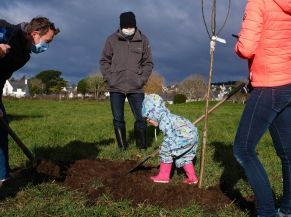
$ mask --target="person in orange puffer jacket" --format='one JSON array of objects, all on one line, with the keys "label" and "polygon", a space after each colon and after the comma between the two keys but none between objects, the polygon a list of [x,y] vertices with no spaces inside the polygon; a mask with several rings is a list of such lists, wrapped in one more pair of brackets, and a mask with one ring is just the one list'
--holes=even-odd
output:
[{"label": "person in orange puffer jacket", "polygon": [[[291,216],[291,0],[248,0],[240,34],[237,42],[235,48],[236,53],[241,57],[248,60],[250,73],[249,77],[253,89],[246,105],[239,124],[233,147],[234,155],[237,160],[243,168],[256,197],[258,215],[266,217],[283,216]],[[268,128],[269,129],[274,145],[277,154],[280,158],[282,163],[283,185],[283,194],[280,209],[276,211],[270,183],[265,170],[258,158],[256,152],[256,147],[260,139]]]}]

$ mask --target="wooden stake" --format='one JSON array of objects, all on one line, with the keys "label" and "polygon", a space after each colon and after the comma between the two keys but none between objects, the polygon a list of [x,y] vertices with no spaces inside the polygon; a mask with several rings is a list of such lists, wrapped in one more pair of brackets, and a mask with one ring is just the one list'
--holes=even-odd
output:
[{"label": "wooden stake", "polygon": [[[204,121],[204,125],[203,134],[201,151],[200,158],[200,171],[198,187],[201,188],[203,183],[203,179],[205,163],[205,156],[207,140],[208,126],[208,122],[209,98],[211,89],[212,75],[213,68],[214,54],[214,48],[210,48],[210,65],[209,76],[207,93],[206,97],[205,114]],[[214,42],[215,44],[215,41]]]}]

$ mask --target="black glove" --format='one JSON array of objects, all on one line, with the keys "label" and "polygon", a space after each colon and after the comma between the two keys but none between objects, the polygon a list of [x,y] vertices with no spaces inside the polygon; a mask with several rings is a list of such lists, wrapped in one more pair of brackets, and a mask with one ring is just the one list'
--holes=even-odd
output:
[{"label": "black glove", "polygon": [[247,93],[246,94],[251,92],[253,89],[253,88],[250,81],[249,80],[248,84],[247,84],[241,89],[243,93]]}]

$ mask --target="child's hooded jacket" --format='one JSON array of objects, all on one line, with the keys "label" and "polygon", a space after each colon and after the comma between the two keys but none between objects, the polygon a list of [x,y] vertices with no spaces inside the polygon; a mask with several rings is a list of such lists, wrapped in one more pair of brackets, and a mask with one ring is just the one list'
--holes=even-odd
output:
[{"label": "child's hooded jacket", "polygon": [[195,156],[198,142],[198,137],[197,128],[188,120],[182,117],[173,114],[166,108],[165,103],[162,98],[158,95],[154,94],[149,94],[151,95],[146,95],[144,101],[143,100],[142,113],[143,117],[151,119],[157,121],[159,125],[159,129],[164,133],[164,139],[162,145],[160,154],[161,156],[161,161],[165,163],[170,163],[174,160],[172,159],[177,157],[176,162],[176,166],[180,167],[192,160]]}]

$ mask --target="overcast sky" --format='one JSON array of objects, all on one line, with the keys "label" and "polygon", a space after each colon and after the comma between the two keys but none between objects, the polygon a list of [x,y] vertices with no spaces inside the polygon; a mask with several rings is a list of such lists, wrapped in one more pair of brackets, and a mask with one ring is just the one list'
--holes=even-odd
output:
[{"label": "overcast sky", "polygon": [[[106,37],[118,29],[119,25],[119,14],[125,11],[133,11],[136,16],[138,28],[150,39],[154,63],[154,70],[164,76],[167,83],[179,82],[192,74],[203,74],[208,79],[209,67],[209,39],[203,23],[201,5],[201,0],[47,0],[1,0],[0,9],[0,19],[4,19],[11,23],[17,24],[24,21],[29,22],[34,16],[46,16],[62,31],[56,36],[48,51],[37,55],[33,53],[30,61],[14,75],[19,77],[24,75],[32,77],[43,70],[52,69],[61,71],[64,78],[72,83],[76,83],[83,78],[99,70],[99,61]],[[236,40],[230,35],[239,33],[246,0],[232,0],[230,15],[225,27],[219,36],[227,40],[227,45],[220,44],[216,45],[213,73],[213,82],[247,79],[247,63],[235,55],[233,49]],[[228,0],[218,0],[217,5],[217,28],[220,28],[227,12]],[[211,11],[212,0],[205,0],[205,11],[208,27],[210,23],[209,18]]]}]

